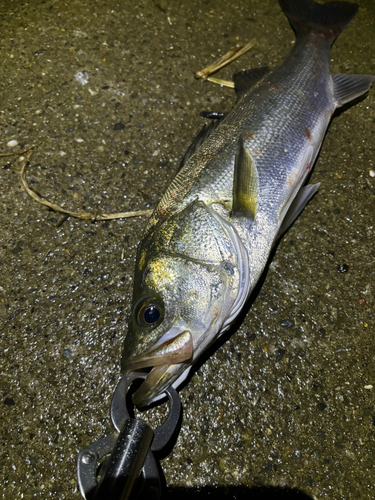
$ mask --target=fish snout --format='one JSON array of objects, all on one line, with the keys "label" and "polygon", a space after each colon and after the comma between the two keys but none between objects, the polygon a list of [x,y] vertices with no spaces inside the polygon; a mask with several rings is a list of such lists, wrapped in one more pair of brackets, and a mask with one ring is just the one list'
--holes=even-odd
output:
[{"label": "fish snout", "polygon": [[177,333],[173,331],[166,334],[153,346],[144,352],[135,356],[129,357],[124,363],[124,372],[142,370],[146,368],[151,368],[151,370],[142,384],[133,395],[133,402],[136,406],[141,407],[145,406],[162,397],[162,393],[176,380],[193,356],[193,341],[190,331],[184,330]]}]

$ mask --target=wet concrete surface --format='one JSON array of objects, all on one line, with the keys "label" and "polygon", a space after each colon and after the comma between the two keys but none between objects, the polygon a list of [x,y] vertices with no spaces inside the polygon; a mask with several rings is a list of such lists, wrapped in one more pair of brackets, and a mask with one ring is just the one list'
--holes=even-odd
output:
[{"label": "wet concrete surface", "polygon": [[[261,499],[264,486],[286,486],[300,498],[367,499],[375,498],[374,444],[375,440],[374,295],[375,168],[374,164],[375,91],[333,119],[311,179],[321,183],[320,191],[280,243],[257,296],[236,332],[206,359],[180,393],[184,408],[182,428],[172,454],[162,462],[171,498],[206,494],[235,498],[242,494]],[[226,111],[234,104],[234,91],[195,80],[192,75],[238,42],[256,37],[258,44],[252,51],[219,73],[224,79],[245,68],[280,64],[292,46],[294,35],[275,0],[238,2],[210,1],[86,1],[4,1],[1,12],[1,91],[0,138],[1,152],[12,152],[47,138],[34,152],[28,174],[29,185],[48,199],[69,209],[103,213],[153,208],[175,173],[182,154],[202,125],[201,111]],[[80,499],[76,484],[75,459],[79,450],[111,430],[108,414],[111,396],[120,375],[121,350],[130,309],[135,252],[146,218],[93,223],[64,218],[35,203],[22,189],[19,176],[20,161],[1,158],[0,224],[1,430],[1,498],[37,498]],[[361,0],[358,16],[337,41],[332,52],[332,72],[374,73],[375,5],[372,0]],[[147,417],[151,424],[157,422],[165,408],[155,408]]]}]

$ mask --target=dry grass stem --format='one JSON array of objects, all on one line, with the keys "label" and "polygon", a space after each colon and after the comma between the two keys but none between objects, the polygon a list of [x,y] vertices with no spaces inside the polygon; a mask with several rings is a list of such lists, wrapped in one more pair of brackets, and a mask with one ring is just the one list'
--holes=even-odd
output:
[{"label": "dry grass stem", "polygon": [[16,152],[10,153],[4,153],[0,154],[0,157],[4,157],[19,156],[24,154],[34,149],[39,145],[47,139],[45,138],[44,138],[36,144],[31,146],[28,148],[24,150]]},{"label": "dry grass stem", "polygon": [[242,55],[253,47],[256,43],[256,39],[254,38],[244,46],[238,43],[225,54],[212,64],[200,71],[195,74],[195,77],[199,79],[207,80],[209,76],[220,69],[233,61]]},{"label": "dry grass stem", "polygon": [[234,82],[220,79],[215,77],[207,77],[207,81],[224,86],[225,87],[232,88],[234,89],[235,87]]},{"label": "dry grass stem", "polygon": [[22,184],[26,192],[38,203],[47,207],[52,210],[66,215],[84,220],[97,221],[109,220],[123,218],[127,218],[141,216],[148,216],[152,214],[153,209],[142,210],[138,211],[126,212],[110,214],[93,214],[85,212],[74,212],[65,209],[44,199],[38,194],[27,184],[26,173],[28,162],[32,154],[32,148],[29,148],[29,152],[26,157],[20,172],[20,176]]}]

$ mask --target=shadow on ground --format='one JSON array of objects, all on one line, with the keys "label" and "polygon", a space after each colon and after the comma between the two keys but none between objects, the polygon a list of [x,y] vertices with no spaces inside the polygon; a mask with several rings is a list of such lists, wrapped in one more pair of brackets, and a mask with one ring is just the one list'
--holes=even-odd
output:
[{"label": "shadow on ground", "polygon": [[224,500],[276,500],[280,499],[297,500],[311,500],[313,498],[296,489],[280,487],[259,487],[249,488],[245,486],[226,486],[220,487],[206,486],[204,487],[194,487],[190,488],[184,487],[168,487],[165,492],[162,498],[164,500],[172,500],[176,499],[181,500],[202,500],[207,499]]}]

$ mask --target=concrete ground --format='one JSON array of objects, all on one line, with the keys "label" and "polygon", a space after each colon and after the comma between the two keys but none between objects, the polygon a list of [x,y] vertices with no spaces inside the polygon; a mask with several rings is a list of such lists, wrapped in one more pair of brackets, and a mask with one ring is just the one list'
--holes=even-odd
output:
[{"label": "concrete ground", "polygon": [[[162,462],[171,498],[208,494],[216,498],[262,497],[263,486],[274,486],[269,497],[278,498],[280,485],[290,488],[288,498],[371,499],[375,497],[374,445],[375,441],[374,368],[375,293],[375,181],[374,174],[375,88],[366,98],[333,118],[311,180],[322,188],[278,246],[259,292],[236,332],[203,362],[180,394],[185,409],[181,431],[172,454]],[[195,80],[192,75],[238,42],[257,37],[257,46],[219,74],[225,78],[244,68],[280,64],[294,43],[294,35],[276,0],[188,0],[92,1],[31,0],[25,2],[4,0],[0,14],[1,69],[0,148],[4,154],[48,138],[34,151],[27,177],[31,186],[49,200],[73,210],[105,213],[154,207],[176,171],[180,158],[202,125],[201,111],[227,111],[234,102],[234,91]],[[2,499],[80,499],[76,484],[75,460],[79,450],[111,430],[108,414],[111,397],[120,373],[121,350],[129,315],[135,252],[147,219],[143,218],[92,223],[64,217],[37,204],[22,189],[19,177],[20,160],[1,159],[0,213],[1,443],[0,476]],[[360,0],[359,14],[332,48],[332,72],[374,73],[375,3],[371,0]],[[163,408],[148,413],[149,422],[156,422]]]}]

